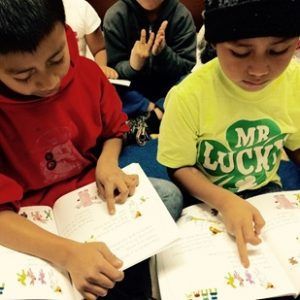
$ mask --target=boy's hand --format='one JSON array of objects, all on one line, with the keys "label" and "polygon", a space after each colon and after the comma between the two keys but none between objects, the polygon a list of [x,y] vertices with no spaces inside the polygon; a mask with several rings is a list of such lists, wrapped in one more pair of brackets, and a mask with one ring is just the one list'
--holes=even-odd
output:
[{"label": "boy's hand", "polygon": [[98,189],[100,195],[107,203],[108,210],[110,214],[114,214],[115,210],[115,203],[124,203],[128,197],[134,194],[136,186],[138,185],[138,175],[128,175],[123,172],[119,167],[110,166],[106,166],[98,164],[96,170],[96,181]]},{"label": "boy's hand", "polygon": [[155,34],[151,32],[148,41],[146,39],[146,31],[147,30],[143,29],[141,31],[140,40],[136,41],[131,51],[130,61],[130,65],[134,70],[139,71],[143,68],[144,64],[151,54],[151,51],[154,41]]},{"label": "boy's hand", "polygon": [[235,195],[234,197],[225,203],[220,211],[224,219],[224,222],[228,232],[232,235],[235,236],[239,254],[242,263],[245,267],[249,267],[249,261],[247,251],[247,243],[255,245],[259,244],[262,241],[259,237],[262,228],[265,224],[264,219],[256,208],[246,201]]},{"label": "boy's hand", "polygon": [[161,51],[165,48],[166,44],[165,35],[165,31],[168,24],[168,21],[163,21],[156,35],[154,43],[152,49],[152,54],[155,56],[161,53]]},{"label": "boy's hand", "polygon": [[122,266],[122,263],[108,248],[104,243],[97,242],[89,243],[81,243],[73,242],[70,255],[68,255],[65,267],[69,272],[75,286],[85,299],[96,300],[98,296],[104,297],[112,287],[113,288],[116,282],[121,281],[124,277],[124,273],[118,269]]},{"label": "boy's hand", "polygon": [[100,66],[101,69],[108,79],[117,79],[119,75],[118,74],[116,70],[107,66]]}]

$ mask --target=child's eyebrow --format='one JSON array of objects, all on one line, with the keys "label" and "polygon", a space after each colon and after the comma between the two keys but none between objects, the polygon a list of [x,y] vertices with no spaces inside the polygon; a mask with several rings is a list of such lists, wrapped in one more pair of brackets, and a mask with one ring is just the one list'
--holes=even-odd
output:
[{"label": "child's eyebrow", "polygon": [[29,67],[31,68],[22,69],[14,68],[10,68],[6,70],[6,73],[17,74],[19,74],[29,72],[35,68]]},{"label": "child's eyebrow", "polygon": [[[12,68],[14,67],[7,69],[6,71],[7,73],[16,74],[24,73],[32,71],[35,68],[31,67],[22,69],[18,68]],[[61,45],[47,60],[48,61],[52,59],[57,56],[60,52],[62,52],[65,46],[65,43]]]},{"label": "child's eyebrow", "polygon": [[52,59],[56,56],[61,52],[62,52],[65,46],[65,43],[63,43],[55,53],[54,53],[47,59],[48,61]]}]

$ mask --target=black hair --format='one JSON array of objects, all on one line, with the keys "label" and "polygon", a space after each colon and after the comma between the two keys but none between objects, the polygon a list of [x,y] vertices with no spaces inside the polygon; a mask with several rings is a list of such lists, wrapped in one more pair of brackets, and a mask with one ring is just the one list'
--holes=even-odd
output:
[{"label": "black hair", "polygon": [[65,14],[62,0],[0,0],[0,54],[7,54],[11,52],[34,52],[37,48],[43,38],[52,32],[57,23],[65,24]]}]

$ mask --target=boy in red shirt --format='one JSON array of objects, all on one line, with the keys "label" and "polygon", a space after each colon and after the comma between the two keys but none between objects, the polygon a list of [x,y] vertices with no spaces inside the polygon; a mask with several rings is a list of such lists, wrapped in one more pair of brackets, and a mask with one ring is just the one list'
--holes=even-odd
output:
[{"label": "boy in red shirt", "polygon": [[[104,296],[125,276],[120,269],[122,262],[102,243],[79,243],[56,236],[40,228],[16,213],[21,206],[36,205],[53,205],[55,199],[68,192],[95,180],[101,195],[106,199],[109,212],[114,213],[115,203],[124,202],[129,195],[133,194],[138,181],[137,176],[124,174],[117,164],[122,145],[122,139],[128,130],[126,123],[127,117],[122,111],[121,103],[113,87],[95,63],[78,55],[77,42],[71,29],[65,25],[65,16],[62,0],[3,0],[0,5],[0,171],[0,244],[10,248],[42,258],[64,268],[70,273],[73,283],[86,299],[95,299],[99,296]],[[181,197],[174,186],[167,185],[167,189],[175,207],[181,207]]]}]

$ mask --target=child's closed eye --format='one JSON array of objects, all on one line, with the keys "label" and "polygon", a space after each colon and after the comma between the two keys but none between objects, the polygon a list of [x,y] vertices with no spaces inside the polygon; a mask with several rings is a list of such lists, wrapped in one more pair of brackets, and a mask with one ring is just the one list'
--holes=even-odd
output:
[{"label": "child's closed eye", "polygon": [[14,79],[19,82],[23,83],[27,83],[30,79],[32,76],[32,74],[29,75],[24,77],[15,77]]},{"label": "child's closed eye", "polygon": [[235,57],[240,58],[244,58],[248,56],[249,54],[250,56],[250,51],[244,52],[239,52],[232,50],[230,50],[231,54]]},{"label": "child's closed eye", "polygon": [[282,50],[278,51],[274,50],[270,50],[269,53],[270,55],[277,56],[285,54],[287,51],[288,53],[289,48],[289,47]]},{"label": "child's closed eye", "polygon": [[61,58],[54,60],[50,61],[49,64],[52,65],[58,65],[64,62],[64,56],[61,57]]}]

